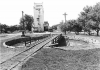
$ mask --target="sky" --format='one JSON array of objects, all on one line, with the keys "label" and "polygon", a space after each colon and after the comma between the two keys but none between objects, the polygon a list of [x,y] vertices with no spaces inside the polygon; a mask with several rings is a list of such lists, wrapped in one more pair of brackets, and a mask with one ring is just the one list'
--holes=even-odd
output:
[{"label": "sky", "polygon": [[48,21],[50,26],[58,24],[63,20],[64,22],[64,15],[62,15],[66,12],[67,13],[66,20],[75,19],[77,19],[79,14],[81,13],[79,12],[83,11],[83,8],[87,6],[88,4],[88,6],[92,6],[96,4],[98,2],[100,2],[100,0],[0,0],[0,22],[1,24],[14,25],[18,25],[21,17],[22,17],[22,11],[24,11],[24,14],[32,15],[34,18],[34,13],[33,6],[34,8],[34,3],[42,3],[43,1],[44,15],[44,21]]}]

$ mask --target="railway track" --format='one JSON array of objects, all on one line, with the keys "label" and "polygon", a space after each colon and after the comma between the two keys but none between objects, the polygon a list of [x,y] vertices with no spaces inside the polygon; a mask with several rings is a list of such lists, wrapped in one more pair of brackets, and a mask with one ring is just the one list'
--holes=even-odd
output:
[{"label": "railway track", "polygon": [[13,69],[17,70],[15,68],[20,64],[26,60],[27,59],[29,59],[27,58],[34,54],[42,48],[52,40],[59,36],[60,35],[51,35],[53,36],[49,36],[49,37],[39,41],[40,42],[35,43],[34,45],[34,43],[30,46],[31,47],[27,49],[18,54],[7,60],[1,63],[0,64],[0,70],[15,70]]}]

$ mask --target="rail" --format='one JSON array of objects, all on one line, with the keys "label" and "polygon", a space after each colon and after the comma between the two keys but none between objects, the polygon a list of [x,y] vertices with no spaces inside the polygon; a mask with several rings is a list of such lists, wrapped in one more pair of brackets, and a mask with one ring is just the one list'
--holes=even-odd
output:
[{"label": "rail", "polygon": [[58,39],[59,37],[60,39],[61,34],[54,34],[56,35],[52,35],[47,38],[43,39],[40,41],[34,44],[33,44],[27,49],[18,54],[7,60],[1,63],[0,64],[0,70],[15,70],[13,69],[17,70],[15,68],[26,60],[29,59],[27,58],[34,54],[41,49],[47,44],[51,41],[55,41],[53,40],[57,41]]}]

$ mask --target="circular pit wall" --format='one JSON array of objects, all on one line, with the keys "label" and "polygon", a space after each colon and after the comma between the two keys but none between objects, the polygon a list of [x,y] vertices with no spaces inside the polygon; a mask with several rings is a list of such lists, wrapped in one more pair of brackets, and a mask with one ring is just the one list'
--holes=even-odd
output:
[{"label": "circular pit wall", "polygon": [[[97,40],[92,38],[89,38],[89,37],[80,37],[80,36],[65,36],[65,38],[68,38],[70,40],[65,42],[67,42],[67,46],[66,47],[64,46],[64,47],[56,47],[57,48],[65,49],[65,50],[80,50],[83,49],[83,50],[94,49],[94,48],[100,48],[100,42]],[[71,41],[71,40],[73,40]],[[72,41],[74,41],[72,42]]]}]

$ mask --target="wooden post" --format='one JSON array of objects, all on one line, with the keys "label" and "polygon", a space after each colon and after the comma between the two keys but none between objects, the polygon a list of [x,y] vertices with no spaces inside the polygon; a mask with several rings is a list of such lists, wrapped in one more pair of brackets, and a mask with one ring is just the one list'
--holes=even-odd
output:
[{"label": "wooden post", "polygon": [[20,36],[25,36],[25,28],[24,19],[24,15],[23,17],[24,12],[22,10],[22,20],[23,26],[22,35]]}]

